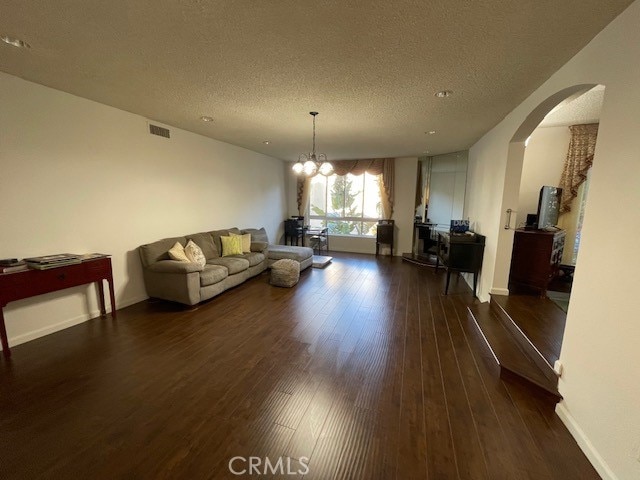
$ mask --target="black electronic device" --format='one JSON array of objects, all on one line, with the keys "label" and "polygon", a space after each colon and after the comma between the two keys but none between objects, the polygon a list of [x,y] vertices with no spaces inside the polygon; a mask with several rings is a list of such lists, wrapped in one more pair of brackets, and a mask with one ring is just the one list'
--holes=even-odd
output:
[{"label": "black electronic device", "polygon": [[538,220],[537,214],[527,214],[525,227],[524,228],[528,230],[536,229],[537,227],[537,218]]},{"label": "black electronic device", "polygon": [[561,197],[562,193],[562,188],[550,186],[543,186],[540,191],[537,215],[537,229],[553,229],[558,223]]}]

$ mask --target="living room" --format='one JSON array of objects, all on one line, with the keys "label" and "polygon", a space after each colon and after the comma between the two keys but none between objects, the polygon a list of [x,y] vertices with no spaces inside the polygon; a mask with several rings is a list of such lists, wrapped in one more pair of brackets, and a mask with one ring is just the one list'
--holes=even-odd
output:
[{"label": "living room", "polygon": [[[244,99],[236,111],[224,111],[208,87],[219,78],[193,80],[193,96],[210,96],[210,103],[194,103],[186,89],[176,102],[185,106],[172,117],[165,113],[165,90],[132,74],[147,67],[155,75],[181,81],[180,69],[164,64],[162,58],[147,57],[148,64],[131,63],[130,44],[110,46],[123,57],[120,62],[108,56],[90,62],[94,46],[104,56],[101,37],[90,32],[102,30],[101,8],[82,16],[89,27],[64,31],[35,12],[16,6],[3,7],[0,33],[23,38],[31,48],[0,45],[0,158],[4,167],[0,201],[3,223],[2,258],[23,257],[64,252],[102,252],[111,255],[118,311],[146,304],[147,296],[137,247],[162,238],[229,227],[265,228],[272,243],[281,243],[283,219],[298,214],[291,165],[298,153],[309,151],[311,134],[308,111],[318,108],[318,148],[334,159],[395,157],[394,217],[398,234],[397,255],[412,248],[416,170],[419,156],[469,149],[465,214],[475,231],[488,238],[478,290],[479,301],[488,301],[490,294],[507,291],[513,231],[503,229],[506,209],[517,206],[524,141],[543,118],[558,102],[597,83],[606,87],[579,262],[575,275],[562,355],[560,418],[601,478],[632,479],[640,475],[640,417],[637,412],[638,372],[636,309],[632,288],[636,283],[634,268],[619,268],[639,264],[638,253],[624,242],[605,250],[612,238],[633,238],[637,232],[639,121],[640,2],[618,2],[611,10],[591,4],[596,13],[581,13],[586,18],[603,17],[591,25],[593,31],[561,59],[555,58],[497,118],[488,93],[477,106],[450,79],[427,91],[434,121],[455,101],[458,109],[485,108],[494,121],[459,140],[455,124],[473,122],[464,114],[434,128],[425,122],[407,130],[412,139],[381,145],[377,133],[391,128],[393,121],[376,123],[369,108],[354,104],[346,94],[334,102],[310,92],[326,89],[325,78],[291,94],[299,107],[282,117],[274,116],[272,106],[287,101],[289,93],[273,86],[292,73],[273,78],[272,67],[259,74],[251,62],[257,57],[288,58],[289,50],[261,51],[227,66],[235,78],[256,76],[266,87]],[[82,325],[99,325],[99,302],[94,288],[82,287],[3,305],[14,364],[3,363],[2,396],[26,381],[19,376],[27,358],[33,363],[36,343]],[[358,262],[375,262],[384,276],[390,259],[363,254],[338,253],[335,265],[321,272],[307,272],[299,290],[275,290],[265,300],[286,309],[284,299],[303,310],[302,300],[313,302],[330,284],[330,277],[345,281],[345,291],[355,293],[352,274],[375,283],[374,267],[357,267]],[[175,310],[177,317],[201,324],[223,318],[230,310],[217,312],[215,300],[193,311]],[[218,301],[230,308],[243,305],[238,298],[244,288],[258,296],[270,291],[252,283],[221,295]],[[13,422],[5,432],[15,433],[20,419],[28,423],[29,413],[11,408]],[[155,12],[152,20],[167,30],[180,16],[167,17]],[[170,129],[170,139],[149,134],[149,123]],[[141,96],[145,110],[124,107],[126,97]],[[84,356],[71,357],[80,346],[61,341],[71,361],[81,363]],[[184,54],[186,63],[198,63],[198,45]],[[42,24],[51,29],[50,46],[36,32]],[[342,249],[372,253],[372,241],[365,238],[365,246]],[[162,51],[176,48],[169,35],[162,35]],[[445,88],[453,90],[452,98],[436,99],[434,93]],[[105,81],[109,68],[128,73]],[[418,283],[431,281],[412,271],[408,276]],[[396,111],[411,110],[411,99],[397,105]],[[500,68],[501,54],[496,54],[489,72]],[[244,125],[242,142],[234,138],[239,124]],[[52,415],[50,428],[68,419]],[[409,74],[396,72],[394,88]],[[117,372],[109,371],[105,381],[116,383]],[[64,77],[69,64],[77,64],[77,71]],[[486,470],[468,478],[492,478]],[[69,43],[76,43],[73,53],[64,58]],[[318,69],[331,60],[318,56]],[[127,473],[145,477],[149,472],[132,470]],[[158,311],[158,319],[167,319],[167,311]],[[140,36],[143,43],[159,38]],[[77,42],[69,41],[68,35],[79,35]],[[170,477],[170,468],[157,474]],[[276,126],[286,124],[286,135]],[[247,31],[258,26],[243,23]],[[47,366],[47,356],[37,362]],[[456,288],[467,289],[462,280]],[[176,458],[189,453],[173,452]]]}]

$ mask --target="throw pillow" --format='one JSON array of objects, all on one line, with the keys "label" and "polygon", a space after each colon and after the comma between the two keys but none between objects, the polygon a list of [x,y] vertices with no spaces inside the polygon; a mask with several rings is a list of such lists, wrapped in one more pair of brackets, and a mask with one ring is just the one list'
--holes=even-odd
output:
[{"label": "throw pillow", "polygon": [[250,233],[240,235],[232,232],[230,232],[230,236],[236,236],[241,238],[242,240],[242,249],[243,253],[250,253],[251,251],[251,241],[252,241]]},{"label": "throw pillow", "polygon": [[203,252],[198,245],[191,240],[189,240],[184,250],[185,254],[190,262],[197,264],[204,267],[206,263],[206,259]]},{"label": "throw pillow", "polygon": [[180,242],[176,242],[172,248],[168,252],[169,257],[173,260],[185,262],[190,262],[189,258],[186,256],[184,247],[182,246]]},{"label": "throw pillow", "polygon": [[243,252],[242,247],[242,240],[241,236],[221,236],[220,238],[222,245],[222,256],[224,257],[234,255],[242,255]]}]

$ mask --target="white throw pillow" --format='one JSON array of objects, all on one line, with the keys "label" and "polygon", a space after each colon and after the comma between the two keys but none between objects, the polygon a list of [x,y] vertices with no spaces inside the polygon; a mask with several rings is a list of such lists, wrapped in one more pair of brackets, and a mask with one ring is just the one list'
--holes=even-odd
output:
[{"label": "white throw pillow", "polygon": [[201,266],[206,266],[206,258],[203,253],[199,246],[190,239],[184,249],[184,253],[190,262],[195,263]]},{"label": "white throw pillow", "polygon": [[172,248],[168,252],[169,257],[174,260],[185,262],[190,262],[189,258],[186,256],[184,247],[177,241]]}]

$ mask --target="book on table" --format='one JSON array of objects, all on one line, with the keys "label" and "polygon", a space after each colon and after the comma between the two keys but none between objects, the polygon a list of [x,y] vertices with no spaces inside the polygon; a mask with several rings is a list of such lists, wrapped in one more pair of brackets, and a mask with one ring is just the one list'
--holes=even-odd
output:
[{"label": "book on table", "polygon": [[18,266],[24,264],[24,262],[16,258],[9,258],[5,259],[0,259],[0,267],[11,267]]},{"label": "book on table", "polygon": [[26,270],[28,269],[28,265],[24,261],[20,261],[15,263],[11,266],[0,266],[0,273],[13,273]]},{"label": "book on table", "polygon": [[42,270],[80,263],[81,259],[79,255],[64,253],[66,254],[59,254],[36,257],[26,258],[25,261],[30,268]]},{"label": "book on table", "polygon": [[64,254],[58,254],[27,258],[23,259],[28,263],[41,264],[49,264],[62,262],[79,259],[80,255],[66,253]]},{"label": "book on table", "polygon": [[27,258],[23,260],[11,259],[0,260],[0,273],[12,273],[30,269],[44,270],[69,265],[78,264],[82,262],[108,257],[110,255],[99,253],[77,254],[63,253],[65,254],[58,254],[35,257]]},{"label": "book on table", "polygon": [[86,261],[101,258],[109,257],[110,255],[99,253],[87,253],[89,254],[85,254],[79,255],[81,261]]}]

